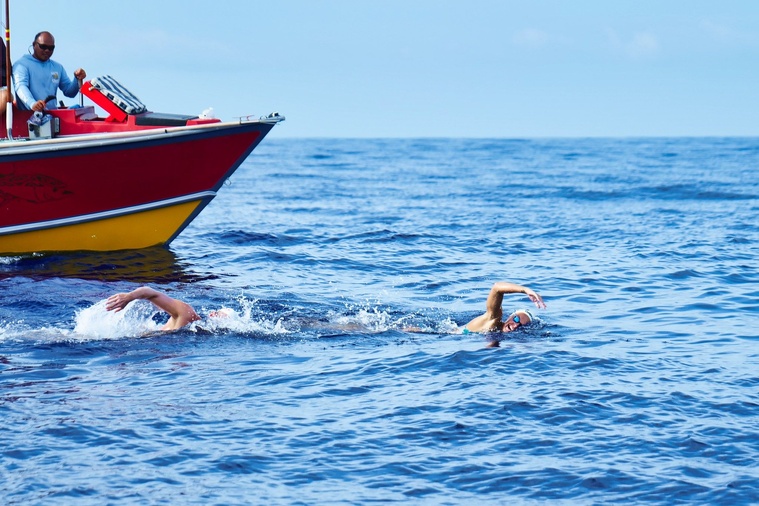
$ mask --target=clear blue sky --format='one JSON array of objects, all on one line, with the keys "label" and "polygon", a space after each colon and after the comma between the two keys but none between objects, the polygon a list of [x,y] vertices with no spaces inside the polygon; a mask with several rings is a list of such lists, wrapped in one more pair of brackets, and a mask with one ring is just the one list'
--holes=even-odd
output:
[{"label": "clear blue sky", "polygon": [[111,74],[123,83],[154,111],[197,114],[210,105],[223,120],[278,111],[288,119],[271,133],[279,137],[518,137],[759,135],[759,1],[751,0],[287,0],[183,0],[102,0],[87,3],[56,0],[11,0],[12,59],[24,54],[37,30],[51,30],[58,44],[54,57],[71,72],[80,65],[92,76]]}]

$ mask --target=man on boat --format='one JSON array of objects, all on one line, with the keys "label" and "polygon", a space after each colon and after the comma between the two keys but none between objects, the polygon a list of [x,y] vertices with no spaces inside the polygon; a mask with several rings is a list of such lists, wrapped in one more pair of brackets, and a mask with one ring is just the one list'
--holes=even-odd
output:
[{"label": "man on boat", "polygon": [[528,287],[508,282],[496,282],[492,287],[486,302],[486,312],[473,319],[462,328],[463,334],[482,332],[511,332],[534,321],[533,315],[527,309],[521,309],[511,313],[504,322],[503,317],[502,302],[505,294],[518,293],[526,294],[538,308],[545,308],[546,306],[541,296]]},{"label": "man on boat", "polygon": [[[74,72],[75,79],[71,80],[62,65],[51,59],[55,46],[55,40],[51,32],[43,31],[36,35],[31,47],[32,53],[25,55],[15,62],[12,69],[18,107],[22,110],[40,111],[57,108],[55,98],[59,88],[66,97],[75,97],[79,91],[79,81],[86,77],[86,72],[80,68]],[[46,100],[50,100],[52,104],[48,106]]]}]

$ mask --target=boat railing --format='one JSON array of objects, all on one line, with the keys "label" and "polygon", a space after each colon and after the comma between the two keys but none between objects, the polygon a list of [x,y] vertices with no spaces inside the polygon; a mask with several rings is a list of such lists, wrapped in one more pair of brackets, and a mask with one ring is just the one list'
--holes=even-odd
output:
[{"label": "boat railing", "polygon": [[257,122],[269,124],[276,124],[280,122],[285,121],[285,117],[281,115],[277,112],[273,112],[263,116],[255,117],[255,115],[251,115],[243,116],[239,118],[241,123],[250,122]]}]

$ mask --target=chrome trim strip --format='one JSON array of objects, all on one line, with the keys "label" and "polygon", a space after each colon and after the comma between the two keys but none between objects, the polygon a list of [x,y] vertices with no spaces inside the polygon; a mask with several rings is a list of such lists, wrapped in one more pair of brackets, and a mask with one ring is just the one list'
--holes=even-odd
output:
[{"label": "chrome trim strip", "polygon": [[197,193],[141,205],[66,218],[0,228],[0,236],[5,235],[28,232],[78,224],[143,212],[185,203],[198,200],[211,200],[216,196],[216,192],[210,191],[205,191]]},{"label": "chrome trim strip", "polygon": [[65,150],[106,146],[123,143],[154,140],[196,135],[217,130],[234,129],[251,124],[269,124],[269,122],[258,120],[254,121],[226,122],[173,127],[161,127],[125,132],[114,132],[95,134],[91,133],[78,135],[61,136],[50,139],[29,140],[23,139],[6,140],[0,143],[0,162],[5,155],[18,155],[38,152],[47,153]]}]

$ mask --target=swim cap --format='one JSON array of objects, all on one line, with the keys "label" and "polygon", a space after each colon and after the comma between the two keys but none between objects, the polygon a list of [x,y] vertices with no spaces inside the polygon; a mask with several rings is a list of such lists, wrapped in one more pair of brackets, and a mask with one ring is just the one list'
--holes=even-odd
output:
[{"label": "swim cap", "polygon": [[234,315],[234,310],[233,310],[229,308],[220,308],[220,309],[212,311],[209,313],[209,317],[224,318],[228,318]]},{"label": "swim cap", "polygon": [[530,323],[532,323],[536,321],[536,319],[533,315],[531,311],[527,309],[520,309],[514,312],[522,312],[526,314],[530,320]]}]

